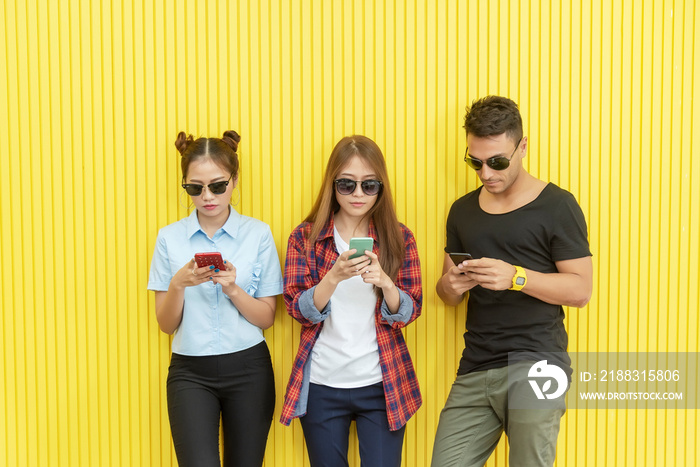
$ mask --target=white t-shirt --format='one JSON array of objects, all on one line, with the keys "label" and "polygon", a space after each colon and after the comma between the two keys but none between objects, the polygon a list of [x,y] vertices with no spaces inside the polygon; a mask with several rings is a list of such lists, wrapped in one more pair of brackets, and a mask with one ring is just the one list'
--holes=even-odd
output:
[{"label": "white t-shirt", "polygon": [[[324,323],[311,355],[310,382],[337,388],[354,388],[368,386],[382,381],[375,324],[375,310],[377,298],[373,290],[373,286],[364,282],[361,276],[355,276],[339,283],[330,299],[331,311]],[[341,254],[349,249],[349,245],[343,241],[335,228],[334,234],[337,251]]]}]

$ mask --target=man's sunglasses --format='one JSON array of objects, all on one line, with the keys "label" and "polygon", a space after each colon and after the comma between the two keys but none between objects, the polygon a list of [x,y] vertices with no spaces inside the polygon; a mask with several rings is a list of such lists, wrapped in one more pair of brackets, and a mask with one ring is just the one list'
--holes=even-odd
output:
[{"label": "man's sunglasses", "polygon": [[350,195],[355,191],[358,183],[359,183],[365,195],[374,196],[380,192],[382,186],[382,182],[378,180],[371,180],[357,181],[349,179],[336,179],[334,182],[338,193],[342,195]]},{"label": "man's sunglasses", "polygon": [[[516,145],[516,146],[513,152],[509,158],[502,156],[495,156],[487,159],[485,162],[491,169],[499,171],[504,170],[509,167],[510,161],[514,155],[517,150],[522,139],[522,136]],[[482,169],[484,162],[478,159],[469,156],[467,147],[464,160],[470,167],[477,171]]]},{"label": "man's sunglasses", "polygon": [[[225,193],[225,192],[233,174],[231,176],[227,181],[215,182],[207,185],[210,192],[215,195],[219,195]],[[189,196],[197,196],[201,195],[203,190],[204,186],[200,184],[187,184],[183,183],[182,186]]]}]

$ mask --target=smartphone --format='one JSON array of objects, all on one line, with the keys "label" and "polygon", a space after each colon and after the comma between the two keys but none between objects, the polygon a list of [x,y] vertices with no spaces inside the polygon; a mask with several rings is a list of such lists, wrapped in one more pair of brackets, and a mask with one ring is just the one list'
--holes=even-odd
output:
[{"label": "smartphone", "polygon": [[456,266],[460,264],[464,261],[473,259],[472,255],[468,253],[448,253],[450,257]]},{"label": "smartphone", "polygon": [[358,251],[348,258],[351,259],[356,258],[364,255],[366,250],[371,252],[373,248],[373,238],[369,237],[357,237],[355,238],[350,238],[349,249],[355,249]]},{"label": "smartphone", "polygon": [[212,265],[217,269],[224,271],[226,268],[223,262],[222,258],[221,253],[215,252],[209,252],[205,253],[195,253],[195,260],[198,267],[208,267]]}]

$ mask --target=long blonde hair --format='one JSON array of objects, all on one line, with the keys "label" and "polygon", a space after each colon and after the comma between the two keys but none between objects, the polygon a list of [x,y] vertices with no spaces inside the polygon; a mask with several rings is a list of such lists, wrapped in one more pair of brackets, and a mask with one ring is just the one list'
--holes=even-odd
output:
[{"label": "long blonde hair", "polygon": [[375,204],[366,215],[372,221],[377,232],[379,247],[379,259],[382,270],[395,281],[405,256],[405,247],[403,234],[396,215],[395,209],[384,157],[380,149],[376,143],[367,137],[359,135],[343,137],[336,145],[331,154],[325,172],[321,189],[311,210],[305,221],[313,224],[309,237],[312,244],[316,241],[320,233],[328,222],[332,213],[337,213],[340,207],[336,197],[334,182],[343,169],[354,156],[358,156],[371,167],[382,185]]}]

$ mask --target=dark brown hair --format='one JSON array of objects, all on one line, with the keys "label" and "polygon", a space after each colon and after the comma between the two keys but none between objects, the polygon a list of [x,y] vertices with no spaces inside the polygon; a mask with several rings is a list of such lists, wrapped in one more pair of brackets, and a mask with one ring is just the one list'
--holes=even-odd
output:
[{"label": "dark brown hair", "polygon": [[498,135],[505,133],[511,139],[515,142],[521,139],[523,135],[522,119],[519,110],[518,105],[510,99],[499,96],[486,96],[486,97],[473,101],[471,107],[467,107],[464,119],[464,125],[467,135],[471,134],[478,137],[482,137]]},{"label": "dark brown hair", "polygon": [[353,157],[358,156],[369,165],[376,175],[378,180],[382,182],[382,188],[377,196],[376,202],[366,215],[373,221],[378,236],[380,264],[384,272],[395,281],[405,256],[405,247],[403,234],[396,215],[384,156],[376,143],[367,137],[359,135],[343,137],[336,145],[332,152],[326,168],[322,185],[313,207],[305,221],[314,224],[308,237],[313,245],[322,229],[326,226],[332,213],[336,213],[340,209],[334,185],[334,181]]},{"label": "dark brown hair", "polygon": [[181,167],[183,180],[186,180],[188,169],[191,163],[203,157],[208,157],[216,164],[232,174],[232,179],[238,179],[239,163],[237,152],[238,144],[240,141],[240,135],[235,131],[229,130],[223,133],[222,138],[199,138],[195,140],[192,135],[187,135],[182,131],[178,134],[175,145],[181,155]]}]

